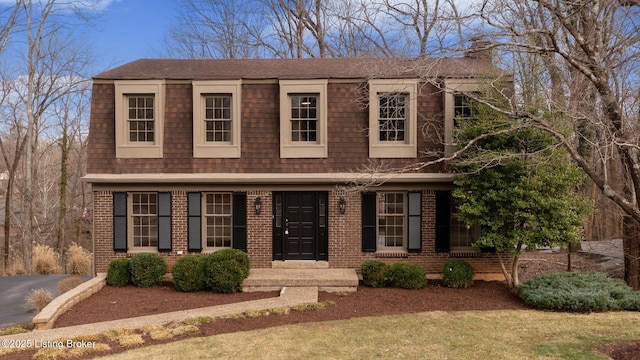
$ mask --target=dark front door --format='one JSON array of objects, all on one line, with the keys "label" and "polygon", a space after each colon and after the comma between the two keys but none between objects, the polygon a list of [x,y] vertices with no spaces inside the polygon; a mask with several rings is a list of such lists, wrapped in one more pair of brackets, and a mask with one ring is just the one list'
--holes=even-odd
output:
[{"label": "dark front door", "polygon": [[274,196],[274,259],[279,260],[327,260],[327,206],[327,192],[276,192]]}]

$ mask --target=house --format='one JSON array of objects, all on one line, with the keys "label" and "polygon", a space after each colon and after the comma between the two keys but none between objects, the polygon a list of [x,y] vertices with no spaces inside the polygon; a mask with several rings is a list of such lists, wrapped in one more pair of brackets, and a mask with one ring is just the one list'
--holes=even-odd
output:
[{"label": "house", "polygon": [[96,272],[106,272],[110,261],[140,252],[158,252],[171,264],[188,253],[208,253],[225,248],[237,248],[248,252],[252,268],[270,268],[281,262],[323,262],[331,268],[359,268],[365,260],[401,261],[423,265],[431,276],[438,277],[447,259],[463,257],[473,265],[479,278],[501,276],[496,256],[471,246],[477,233],[452,218],[452,176],[443,164],[386,176],[375,186],[356,191],[343,185],[351,180],[371,178],[371,174],[360,169],[369,164],[398,169],[451,151],[454,117],[468,113],[462,92],[477,89],[483,76],[496,71],[486,59],[476,55],[458,58],[393,60],[352,58],[316,59],[187,60],[141,59],[94,76],[86,181],[92,184],[94,203],[93,237]]}]

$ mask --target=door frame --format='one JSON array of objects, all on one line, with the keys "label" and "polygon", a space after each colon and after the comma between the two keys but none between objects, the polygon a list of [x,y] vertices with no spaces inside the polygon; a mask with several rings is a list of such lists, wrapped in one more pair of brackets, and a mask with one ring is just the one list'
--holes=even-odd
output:
[{"label": "door frame", "polygon": [[304,261],[328,261],[328,195],[328,191],[274,191],[272,194],[272,202],[273,206],[272,213],[273,217],[272,232],[272,247],[273,251],[272,260],[288,260],[285,248],[286,237],[285,230],[285,217],[287,206],[287,194],[299,194],[304,193],[309,194],[313,194],[315,214],[315,244],[314,255],[309,259],[301,260]]}]

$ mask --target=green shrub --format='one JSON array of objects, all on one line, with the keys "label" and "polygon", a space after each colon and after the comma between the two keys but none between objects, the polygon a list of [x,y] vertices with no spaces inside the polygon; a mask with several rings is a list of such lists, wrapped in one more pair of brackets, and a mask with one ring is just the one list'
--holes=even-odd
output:
[{"label": "green shrub", "polygon": [[204,271],[206,257],[202,255],[187,255],[177,260],[173,267],[172,274],[174,284],[177,290],[187,292],[192,292],[201,290],[205,288]]},{"label": "green shrub", "polygon": [[245,277],[245,271],[241,265],[234,259],[221,259],[210,255],[206,258],[204,272],[206,286],[214,292],[221,293],[234,293],[241,290],[241,284]]},{"label": "green shrub", "polygon": [[538,276],[521,284],[518,290],[521,298],[528,305],[547,310],[577,312],[589,312],[615,310],[623,310],[640,311],[640,294],[625,284],[622,280],[609,278],[605,274],[596,272],[587,273],[573,272],[564,272]]},{"label": "green shrub", "polygon": [[221,261],[228,260],[232,260],[236,262],[239,266],[242,271],[243,279],[249,276],[250,268],[250,263],[248,255],[243,251],[235,249],[223,249],[212,253],[209,256],[214,259]]},{"label": "green shrub", "polygon": [[112,286],[119,287],[125,286],[131,283],[131,275],[130,270],[129,259],[121,258],[122,259],[117,259],[110,262],[108,269],[106,281],[108,285]]},{"label": "green shrub", "polygon": [[451,288],[466,288],[472,285],[475,272],[472,266],[467,261],[460,259],[451,259],[444,265],[442,277],[444,285]]},{"label": "green shrub", "polygon": [[387,283],[385,272],[387,271],[388,265],[382,261],[374,260],[370,260],[364,262],[361,267],[362,272],[363,282],[367,286],[378,288],[385,287]]},{"label": "green shrub", "polygon": [[389,266],[385,274],[388,282],[390,286],[407,289],[419,289],[424,287],[427,285],[426,272],[424,268],[415,264],[395,263]]},{"label": "green shrub", "polygon": [[159,285],[161,284],[163,275],[167,272],[168,265],[165,259],[158,254],[148,253],[140,253],[133,256],[130,261],[131,281],[139,287],[149,287]]}]

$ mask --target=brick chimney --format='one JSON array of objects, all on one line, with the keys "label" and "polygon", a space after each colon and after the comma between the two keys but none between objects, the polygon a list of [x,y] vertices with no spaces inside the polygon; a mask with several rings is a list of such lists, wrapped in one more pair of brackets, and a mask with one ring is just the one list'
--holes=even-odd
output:
[{"label": "brick chimney", "polygon": [[487,62],[491,63],[493,60],[492,42],[486,40],[479,36],[470,39],[471,43],[469,47],[464,53],[465,57],[487,61]]}]

